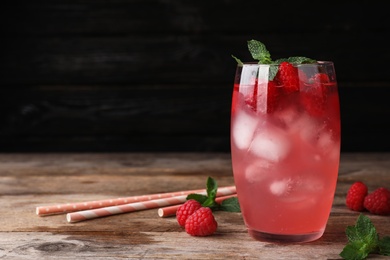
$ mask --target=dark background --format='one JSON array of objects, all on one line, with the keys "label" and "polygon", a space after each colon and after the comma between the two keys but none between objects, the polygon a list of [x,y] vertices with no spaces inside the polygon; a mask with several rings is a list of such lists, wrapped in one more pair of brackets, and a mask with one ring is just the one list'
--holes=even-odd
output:
[{"label": "dark background", "polygon": [[389,131],[390,103],[389,45],[390,19],[386,6],[368,1],[358,4],[352,2],[332,4],[325,1],[293,1],[211,0],[207,1],[187,0],[51,0],[21,1],[4,1],[0,9],[1,24],[0,71],[0,152],[63,152],[182,151],[229,152],[230,101],[236,63],[231,57],[231,53],[243,60],[251,60],[246,43],[250,38],[264,42],[274,59],[291,56],[305,56],[320,60],[331,60],[335,63],[340,93],[342,124],[342,151],[355,152],[379,152],[390,151]]}]

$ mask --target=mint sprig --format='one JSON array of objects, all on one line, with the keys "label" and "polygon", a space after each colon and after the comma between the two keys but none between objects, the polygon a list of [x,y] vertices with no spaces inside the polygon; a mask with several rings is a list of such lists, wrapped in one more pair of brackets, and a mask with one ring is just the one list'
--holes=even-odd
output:
[{"label": "mint sprig", "polygon": [[186,198],[187,200],[192,199],[193,199],[199,202],[204,207],[208,207],[212,209],[212,210],[216,210],[232,212],[241,212],[239,204],[237,197],[233,197],[223,200],[221,204],[217,203],[215,199],[216,199],[218,187],[217,183],[213,178],[209,177],[208,177],[206,185],[206,191],[207,195],[193,193],[188,195]]},{"label": "mint sprig", "polygon": [[[289,62],[295,65],[309,63],[314,63],[317,61],[315,60],[310,58],[299,56],[294,56],[286,58],[281,58],[276,60],[272,60],[270,52],[267,50],[266,46],[262,42],[252,39],[247,42],[248,49],[251,55],[254,60],[258,61],[259,64],[279,64],[285,61]],[[242,64],[244,63],[238,58],[233,55],[231,55],[236,61],[237,63]]]},{"label": "mint sprig", "polygon": [[346,229],[346,234],[349,242],[343,249],[339,255],[344,259],[349,260],[362,260],[367,258],[369,254],[390,255],[390,237],[388,236],[384,237],[380,240],[375,227],[371,221],[366,215],[360,214],[354,226],[348,226]]},{"label": "mint sprig", "polygon": [[[298,56],[294,56],[286,58],[281,58],[276,60],[272,60],[270,52],[267,50],[266,46],[262,42],[252,39],[247,42],[248,49],[251,55],[254,60],[258,61],[258,64],[274,64],[275,66],[270,66],[269,79],[270,81],[274,79],[278,71],[277,65],[285,61],[286,61],[295,65],[310,63],[314,63],[318,61],[310,58]],[[231,55],[236,61],[240,65],[244,64],[241,60],[233,55]]]}]

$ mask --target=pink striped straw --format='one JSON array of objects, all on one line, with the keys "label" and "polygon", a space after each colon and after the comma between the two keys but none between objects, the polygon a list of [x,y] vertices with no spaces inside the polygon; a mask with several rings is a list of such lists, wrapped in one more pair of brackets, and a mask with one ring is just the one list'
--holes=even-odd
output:
[{"label": "pink striped straw", "polygon": [[[167,217],[176,215],[176,212],[179,207],[184,204],[178,204],[180,205],[176,205],[164,207],[158,209],[158,215],[161,217]],[[218,197],[214,200],[218,203],[220,203],[224,200],[232,197],[236,197],[238,195],[234,194],[230,194],[232,195],[229,195]]]},{"label": "pink striped straw", "polygon": [[[180,204],[185,202],[188,194],[178,196],[138,202],[126,204],[107,207],[94,209],[75,212],[71,213],[67,213],[66,217],[67,221],[71,223],[102,217],[119,214],[150,209],[167,206]],[[217,192],[217,196],[221,196],[228,195],[236,193],[235,185],[227,187],[219,188]],[[199,194],[206,194],[205,189],[201,192],[196,192]]]},{"label": "pink striped straw", "polygon": [[[187,195],[193,193],[205,192],[205,189],[193,189],[195,190],[190,190],[174,192],[162,193],[157,193],[148,195],[134,196],[121,198],[100,200],[83,202],[61,204],[49,206],[44,206],[36,207],[36,214],[40,216],[56,214],[61,214],[65,213],[78,211],[83,210],[87,210],[105,207],[121,205],[137,202],[145,201],[163,198],[174,197],[182,195]],[[231,189],[235,189],[235,186],[228,186],[223,188]]]}]

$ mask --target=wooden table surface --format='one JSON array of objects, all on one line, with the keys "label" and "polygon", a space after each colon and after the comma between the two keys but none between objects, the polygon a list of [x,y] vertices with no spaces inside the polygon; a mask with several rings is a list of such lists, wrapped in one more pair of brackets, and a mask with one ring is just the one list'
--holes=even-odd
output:
[{"label": "wooden table surface", "polygon": [[[209,237],[192,237],[179,227],[174,217],[162,218],[158,216],[157,209],[153,209],[123,214],[73,223],[68,223],[64,214],[41,217],[36,215],[35,210],[37,206],[96,200],[146,194],[204,188],[208,176],[214,178],[220,187],[234,185],[229,154],[199,153],[167,154],[163,153],[127,154],[19,154],[0,154],[0,259],[201,259],[341,259],[339,254],[347,242],[345,230],[348,225],[354,225],[359,213],[348,210],[344,203],[347,190],[352,183],[359,180],[365,182],[371,191],[381,186],[390,187],[390,154],[342,154],[336,196],[326,231],[322,238],[312,243],[283,245],[255,241],[248,235],[240,213],[215,212],[215,217],[219,225],[216,233]],[[365,213],[372,220],[380,236],[390,235],[390,216],[381,216]],[[371,259],[388,259],[388,257],[373,255]]]}]

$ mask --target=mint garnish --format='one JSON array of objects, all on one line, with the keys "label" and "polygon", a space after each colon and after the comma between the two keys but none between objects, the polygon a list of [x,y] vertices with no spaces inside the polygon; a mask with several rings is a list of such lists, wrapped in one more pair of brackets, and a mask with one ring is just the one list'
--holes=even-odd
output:
[{"label": "mint garnish", "polygon": [[236,61],[236,62],[241,65],[244,63],[242,61],[233,55],[231,55]]},{"label": "mint garnish", "polygon": [[[296,65],[300,64],[309,63],[314,63],[317,61],[315,60],[310,58],[298,56],[294,56],[286,58],[281,58],[276,60],[272,60],[271,57],[270,53],[262,42],[252,39],[247,42],[248,48],[249,51],[253,59],[258,61],[259,64],[279,64],[285,61],[289,62]],[[242,64],[243,62],[239,59],[233,55],[231,56],[238,62],[236,63]]]},{"label": "mint garnish", "polygon": [[216,210],[232,212],[241,212],[239,204],[237,197],[233,197],[223,200],[221,204],[220,204],[215,201],[217,193],[218,186],[216,181],[212,178],[208,177],[206,185],[206,189],[207,195],[193,193],[188,195],[186,199],[189,200],[189,199],[193,199],[197,201],[202,204],[203,207],[208,207],[212,209],[212,210]]},{"label": "mint garnish", "polygon": [[259,64],[268,64],[272,63],[270,52],[269,52],[264,44],[258,41],[254,40],[250,40],[247,44],[248,44],[248,48],[253,58],[254,59],[259,61]]},{"label": "mint garnish", "polygon": [[361,260],[366,259],[369,254],[390,255],[390,239],[389,235],[381,239],[380,240],[375,227],[371,221],[366,215],[360,214],[355,225],[356,226],[348,226],[346,230],[346,234],[348,238],[348,243],[343,249],[340,255],[343,259],[352,260]]},{"label": "mint garnish", "polygon": [[283,58],[281,59],[276,60],[275,63],[280,64],[282,62],[286,61],[293,64],[301,64],[310,63],[314,63],[317,61],[306,57],[294,56],[295,57],[291,57],[284,59]]},{"label": "mint garnish", "polygon": [[[309,63],[315,63],[316,60],[309,58],[299,56],[295,56],[286,58],[281,58],[276,60],[272,60],[270,52],[267,50],[266,46],[262,42],[252,39],[247,42],[248,49],[253,59],[258,61],[258,64],[273,64],[277,65],[285,61],[286,61],[295,65]],[[273,80],[276,75],[278,70],[278,66],[271,66],[269,74],[269,81]],[[244,64],[241,60],[233,55],[231,55],[236,61],[240,65]]]}]

